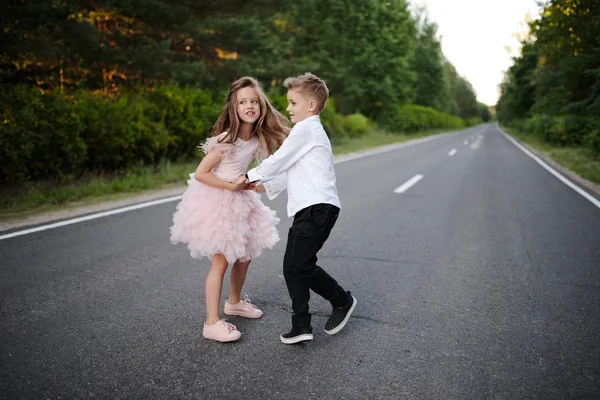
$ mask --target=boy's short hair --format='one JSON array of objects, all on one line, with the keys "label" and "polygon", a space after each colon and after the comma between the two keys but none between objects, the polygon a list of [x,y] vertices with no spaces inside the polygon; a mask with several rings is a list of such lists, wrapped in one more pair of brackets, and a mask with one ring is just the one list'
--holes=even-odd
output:
[{"label": "boy's short hair", "polygon": [[317,112],[321,112],[325,108],[329,93],[327,86],[323,80],[311,73],[306,73],[302,75],[293,77],[289,77],[283,82],[283,86],[289,90],[296,90],[301,93],[317,100]]}]

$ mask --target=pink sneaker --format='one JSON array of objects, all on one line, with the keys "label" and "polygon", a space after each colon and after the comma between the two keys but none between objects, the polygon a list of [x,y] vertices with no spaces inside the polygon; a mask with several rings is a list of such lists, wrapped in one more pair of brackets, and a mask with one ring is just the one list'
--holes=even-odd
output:
[{"label": "pink sneaker", "polygon": [[229,304],[226,300],[224,310],[225,315],[236,316],[240,316],[248,318],[261,318],[264,313],[253,304],[251,302],[247,295],[246,295],[244,300],[234,305]]},{"label": "pink sneaker", "polygon": [[204,322],[203,333],[203,337],[207,339],[211,339],[220,342],[229,342],[238,340],[241,336],[241,334],[236,328],[236,326],[223,320],[219,320],[216,324],[212,325],[208,325]]}]

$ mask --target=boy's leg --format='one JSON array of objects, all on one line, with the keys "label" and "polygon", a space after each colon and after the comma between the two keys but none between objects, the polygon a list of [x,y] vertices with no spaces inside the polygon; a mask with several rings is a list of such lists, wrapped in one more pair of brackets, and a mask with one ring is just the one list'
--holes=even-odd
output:
[{"label": "boy's leg", "polygon": [[295,238],[292,226],[289,230],[283,264],[283,268],[284,276],[290,297],[292,301],[292,307],[293,311],[292,320],[292,328],[301,328],[310,327],[311,317],[309,311],[310,290],[306,282],[300,277],[295,274],[293,264]]},{"label": "boy's leg", "polygon": [[310,288],[316,293],[332,303],[335,308],[346,303],[350,297],[346,291],[340,286],[334,278],[330,276],[327,272],[317,265],[317,258],[316,253],[322,248],[335,224],[339,215],[339,208],[329,204],[320,204],[313,206],[311,212],[312,218],[317,228],[316,240],[318,248],[315,252],[314,261],[312,265],[314,265],[313,274],[306,278]]},{"label": "boy's leg", "polygon": [[308,311],[308,304],[310,293],[309,288],[332,303],[333,307],[338,307],[346,303],[350,297],[330,275],[317,265],[317,254],[330,234],[339,214],[339,208],[326,204],[318,204],[302,210],[296,215],[288,236],[288,241],[284,263],[284,273],[292,301],[292,306],[294,313],[292,320],[294,326],[304,326],[310,323],[310,315]]}]

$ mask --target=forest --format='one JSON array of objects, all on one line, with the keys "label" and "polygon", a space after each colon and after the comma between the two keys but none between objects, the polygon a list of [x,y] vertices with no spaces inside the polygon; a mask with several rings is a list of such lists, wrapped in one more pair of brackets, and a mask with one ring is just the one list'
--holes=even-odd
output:
[{"label": "forest", "polygon": [[502,124],[521,132],[536,136],[542,141],[556,147],[579,147],[587,149],[600,162],[600,3],[596,0],[549,0],[544,3],[540,15],[529,23],[530,33],[522,42],[521,53],[507,72],[501,86],[501,94],[496,109],[498,119]]},{"label": "forest", "polygon": [[[6,188],[37,181],[69,182],[91,173],[118,173],[138,166],[194,160],[200,156],[197,146],[208,136],[225,99],[228,84],[245,74],[258,78],[272,102],[283,112],[286,106],[283,79],[309,71],[323,78],[330,88],[330,100],[321,118],[332,141],[370,134],[375,131],[411,133],[434,129],[458,129],[492,119],[488,106],[478,102],[472,86],[442,54],[437,27],[424,10],[414,9],[406,0],[340,0],[322,1],[256,0],[250,1],[228,0],[8,0],[0,14],[3,29],[0,33],[0,186]],[[588,115],[600,109],[598,78],[598,14],[580,17],[582,1],[553,1],[534,30],[535,42],[524,44],[523,55],[507,75],[498,114],[509,121],[536,121],[550,114],[552,124],[567,123],[572,116]],[[560,8],[563,3],[579,4],[568,13]],[[572,72],[581,67],[587,72],[579,76]],[[566,140],[585,140],[570,135]],[[553,43],[560,37],[560,47]]]}]

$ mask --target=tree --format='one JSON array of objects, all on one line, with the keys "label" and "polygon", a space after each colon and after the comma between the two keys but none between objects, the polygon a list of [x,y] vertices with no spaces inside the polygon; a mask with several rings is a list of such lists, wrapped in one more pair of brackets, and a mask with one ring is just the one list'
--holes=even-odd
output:
[{"label": "tree", "polygon": [[509,68],[501,85],[501,94],[497,106],[498,119],[501,120],[525,118],[531,117],[531,111],[535,101],[536,84],[536,80],[535,72],[538,60],[538,53],[537,48],[533,42],[524,42],[522,48],[522,55],[513,59],[513,65]]},{"label": "tree", "polygon": [[491,112],[489,108],[486,104],[480,102],[478,103],[479,111],[479,115],[481,119],[485,122],[489,122],[492,118],[492,116]]},{"label": "tree", "polygon": [[470,82],[458,74],[454,66],[450,62],[446,62],[446,72],[450,83],[452,100],[449,107],[452,112],[449,113],[465,118],[478,117],[479,115],[476,97],[475,93]]},{"label": "tree", "polygon": [[[392,0],[385,2],[373,0],[334,0],[326,2],[314,0],[294,3],[295,16],[294,25],[299,29],[294,53],[299,60],[308,59],[314,63],[314,72],[326,80],[336,101],[337,109],[344,113],[362,112],[374,118],[388,105],[409,103],[414,96],[413,82],[416,76],[410,66],[415,46],[415,25],[405,0]],[[307,15],[319,15],[323,18],[306,18]]]},{"label": "tree", "polygon": [[501,96],[498,103],[498,118],[504,120],[527,118],[535,114],[545,114],[552,115],[569,114],[584,115],[591,114],[600,115],[600,4],[593,0],[550,0],[545,5],[539,17],[530,24],[532,35],[523,42],[520,56],[515,58],[501,85]]},{"label": "tree", "polygon": [[[239,72],[240,68],[231,68],[231,64],[243,66],[240,53],[244,53],[243,61],[248,65],[253,55],[257,60],[256,51],[262,51],[261,56],[269,56],[265,42],[269,42],[272,48],[279,48],[278,35],[263,35],[272,31],[273,18],[282,8],[281,2],[273,0],[242,1],[186,0],[82,0],[62,1],[55,0],[46,2],[24,1],[10,4],[6,13],[2,14],[4,30],[1,39],[3,49],[0,65],[2,72],[0,78],[3,82],[35,84],[43,88],[85,86],[92,89],[114,90],[123,86],[131,88],[167,82],[174,78],[186,83],[201,82],[213,82],[212,71],[229,71],[226,81]],[[248,16],[241,24],[239,15]],[[245,29],[248,35],[238,34]]]},{"label": "tree", "polygon": [[456,109],[451,97],[450,79],[445,65],[446,61],[441,51],[441,45],[437,37],[437,24],[430,22],[424,10],[419,10],[416,15],[418,28],[417,41],[417,46],[412,66],[413,70],[416,72],[415,91],[415,103],[421,105],[431,107],[440,111],[450,113],[455,113]]},{"label": "tree", "polygon": [[541,15],[531,26],[539,56],[538,68],[536,72],[536,98],[535,111],[541,113],[572,113],[579,114],[591,112],[600,115],[600,3],[594,0],[550,0],[545,6]]}]

